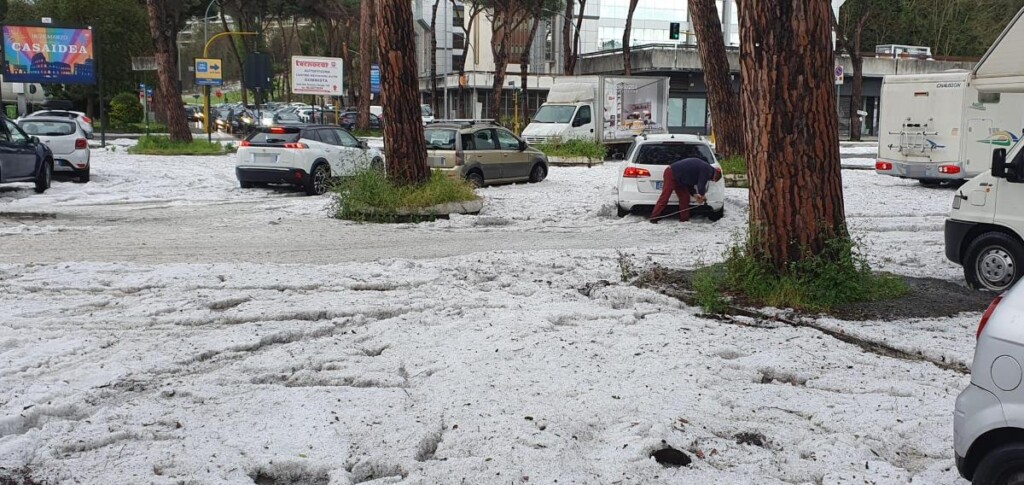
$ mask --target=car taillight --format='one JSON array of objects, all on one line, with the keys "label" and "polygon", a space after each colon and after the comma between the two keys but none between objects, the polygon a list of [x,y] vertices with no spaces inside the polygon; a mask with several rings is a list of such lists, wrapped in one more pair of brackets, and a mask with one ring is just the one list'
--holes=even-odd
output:
[{"label": "car taillight", "polygon": [[893,164],[888,162],[878,161],[875,166],[876,170],[881,171],[888,171],[893,169]]},{"label": "car taillight", "polygon": [[76,150],[89,148],[88,147],[88,142],[87,140],[83,138],[78,138],[80,139],[76,139],[75,146]]},{"label": "car taillight", "polygon": [[650,170],[630,166],[626,168],[623,174],[623,177],[628,178],[633,178],[650,177],[651,175]]},{"label": "car taillight", "polygon": [[980,336],[992,315],[997,307],[1000,303],[1003,297],[1004,296],[1000,295],[995,298],[984,313],[982,317],[977,331],[976,338],[980,338]]},{"label": "car taillight", "polygon": [[92,119],[86,116],[83,116],[82,118],[83,122],[87,123],[88,124],[92,124]]},{"label": "car taillight", "polygon": [[309,147],[304,143],[299,142],[301,143],[286,143],[284,144],[284,148],[289,149],[305,149]]},{"label": "car taillight", "polygon": [[939,173],[946,174],[959,174],[961,171],[961,167],[954,165],[943,165],[938,168]]},{"label": "car taillight", "polygon": [[241,147],[247,147],[251,146],[251,142],[248,140],[243,140],[240,144]]},{"label": "car taillight", "polygon": [[455,162],[456,166],[460,166],[464,164],[464,153],[461,149],[456,151],[456,155]]}]

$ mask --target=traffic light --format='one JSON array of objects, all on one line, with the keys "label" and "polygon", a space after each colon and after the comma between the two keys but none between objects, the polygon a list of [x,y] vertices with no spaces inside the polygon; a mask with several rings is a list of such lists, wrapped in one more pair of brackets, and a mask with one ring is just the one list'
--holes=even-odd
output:
[{"label": "traffic light", "polygon": [[672,22],[670,25],[670,40],[680,40],[680,23],[676,22]]}]

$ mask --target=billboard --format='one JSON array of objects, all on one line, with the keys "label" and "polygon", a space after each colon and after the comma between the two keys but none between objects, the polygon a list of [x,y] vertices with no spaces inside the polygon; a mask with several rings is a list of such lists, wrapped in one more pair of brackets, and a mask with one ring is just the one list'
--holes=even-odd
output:
[{"label": "billboard", "polygon": [[3,43],[4,57],[3,74],[5,82],[76,84],[96,84],[95,54],[92,29],[67,28],[44,26],[3,26]]},{"label": "billboard", "polygon": [[343,95],[343,61],[339,58],[317,57],[293,56],[291,69],[292,77],[291,82],[293,94],[304,94],[338,96]]}]

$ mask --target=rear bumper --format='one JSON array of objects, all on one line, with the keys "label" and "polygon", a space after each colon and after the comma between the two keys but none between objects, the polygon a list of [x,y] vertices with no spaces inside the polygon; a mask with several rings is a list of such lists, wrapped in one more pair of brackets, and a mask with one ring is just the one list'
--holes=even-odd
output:
[{"label": "rear bumper", "polygon": [[[890,170],[878,170],[876,167],[876,173],[880,174],[912,179],[947,180],[960,180],[969,178],[964,164],[957,162],[904,162],[880,159],[880,161],[891,163],[893,168]],[[940,173],[939,166],[955,166],[960,168],[960,172],[955,174]]]},{"label": "rear bumper", "polygon": [[971,383],[959,394],[955,402],[953,430],[953,440],[955,461],[959,474],[968,480],[972,479],[981,456],[976,456],[977,452],[971,454],[971,449],[977,439],[990,431],[1003,428],[1007,425],[1003,408],[998,398],[989,391]]},{"label": "rear bumper", "polygon": [[962,264],[962,251],[964,240],[970,232],[976,225],[976,223],[947,219],[945,222],[944,232],[946,258],[957,264]]},{"label": "rear bumper", "polygon": [[[705,216],[722,211],[725,204],[721,201],[708,201],[708,205],[700,205],[690,204],[690,215],[695,216]],[[648,202],[630,204],[620,201],[619,207],[632,213],[643,214],[652,212],[655,205]],[[666,207],[666,213],[673,213],[679,211],[679,205],[677,200],[669,203]]]},{"label": "rear bumper", "polygon": [[306,180],[307,172],[301,169],[277,169],[242,167],[236,167],[236,177],[241,182],[264,183],[301,184]]},{"label": "rear bumper", "polygon": [[458,166],[451,168],[431,168],[433,170],[439,171],[451,179],[461,179],[465,177],[463,170],[465,166]]},{"label": "rear bumper", "polygon": [[55,172],[83,172],[89,169],[90,159],[90,154],[88,150],[67,154],[53,154]]}]

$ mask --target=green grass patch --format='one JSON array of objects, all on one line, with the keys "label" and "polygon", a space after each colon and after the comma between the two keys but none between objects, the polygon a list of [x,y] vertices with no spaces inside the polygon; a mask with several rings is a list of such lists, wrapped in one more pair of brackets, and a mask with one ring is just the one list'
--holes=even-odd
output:
[{"label": "green grass patch", "polygon": [[[478,199],[473,186],[464,180],[450,178],[439,171],[434,171],[425,183],[413,186],[398,186],[378,170],[365,170],[338,184],[334,189],[339,199],[339,207],[335,216],[342,219],[375,222],[393,222],[417,218],[402,217],[401,210],[422,210],[436,205],[457,202],[465,202]],[[426,216],[423,221],[434,217]]]},{"label": "green grass patch", "polygon": [[693,279],[696,303],[712,314],[726,311],[728,297],[750,304],[817,312],[827,312],[847,304],[895,299],[907,294],[911,288],[901,279],[895,275],[874,273],[854,242],[848,238],[839,238],[829,242],[823,254],[793,263],[781,271],[749,252],[745,242],[737,242],[727,250],[725,262],[698,269]]},{"label": "green grass patch", "polygon": [[747,161],[741,156],[735,155],[718,161],[722,169],[723,173],[727,175],[747,175]]},{"label": "green grass patch", "polygon": [[363,130],[353,129],[352,134],[358,138],[373,137],[383,137],[383,132],[379,130]]},{"label": "green grass patch", "polygon": [[233,152],[235,148],[233,144],[229,146],[223,146],[219,143],[199,139],[195,139],[190,143],[174,141],[165,136],[145,136],[140,138],[137,145],[130,147],[128,151],[133,154],[152,155],[220,155]]},{"label": "green grass patch", "polygon": [[589,140],[574,139],[565,141],[556,139],[532,146],[549,156],[566,157],[576,157],[585,158],[593,160],[604,160],[607,154],[607,150],[605,146],[595,141]]},{"label": "green grass patch", "polygon": [[[118,133],[137,134],[146,133],[146,123],[127,123],[129,124],[118,125],[116,126],[112,125],[107,128],[107,133]],[[148,130],[149,133],[167,133],[167,127],[164,123],[150,122]],[[99,134],[102,128],[102,122],[97,119],[94,123],[94,130],[97,135]]]}]

